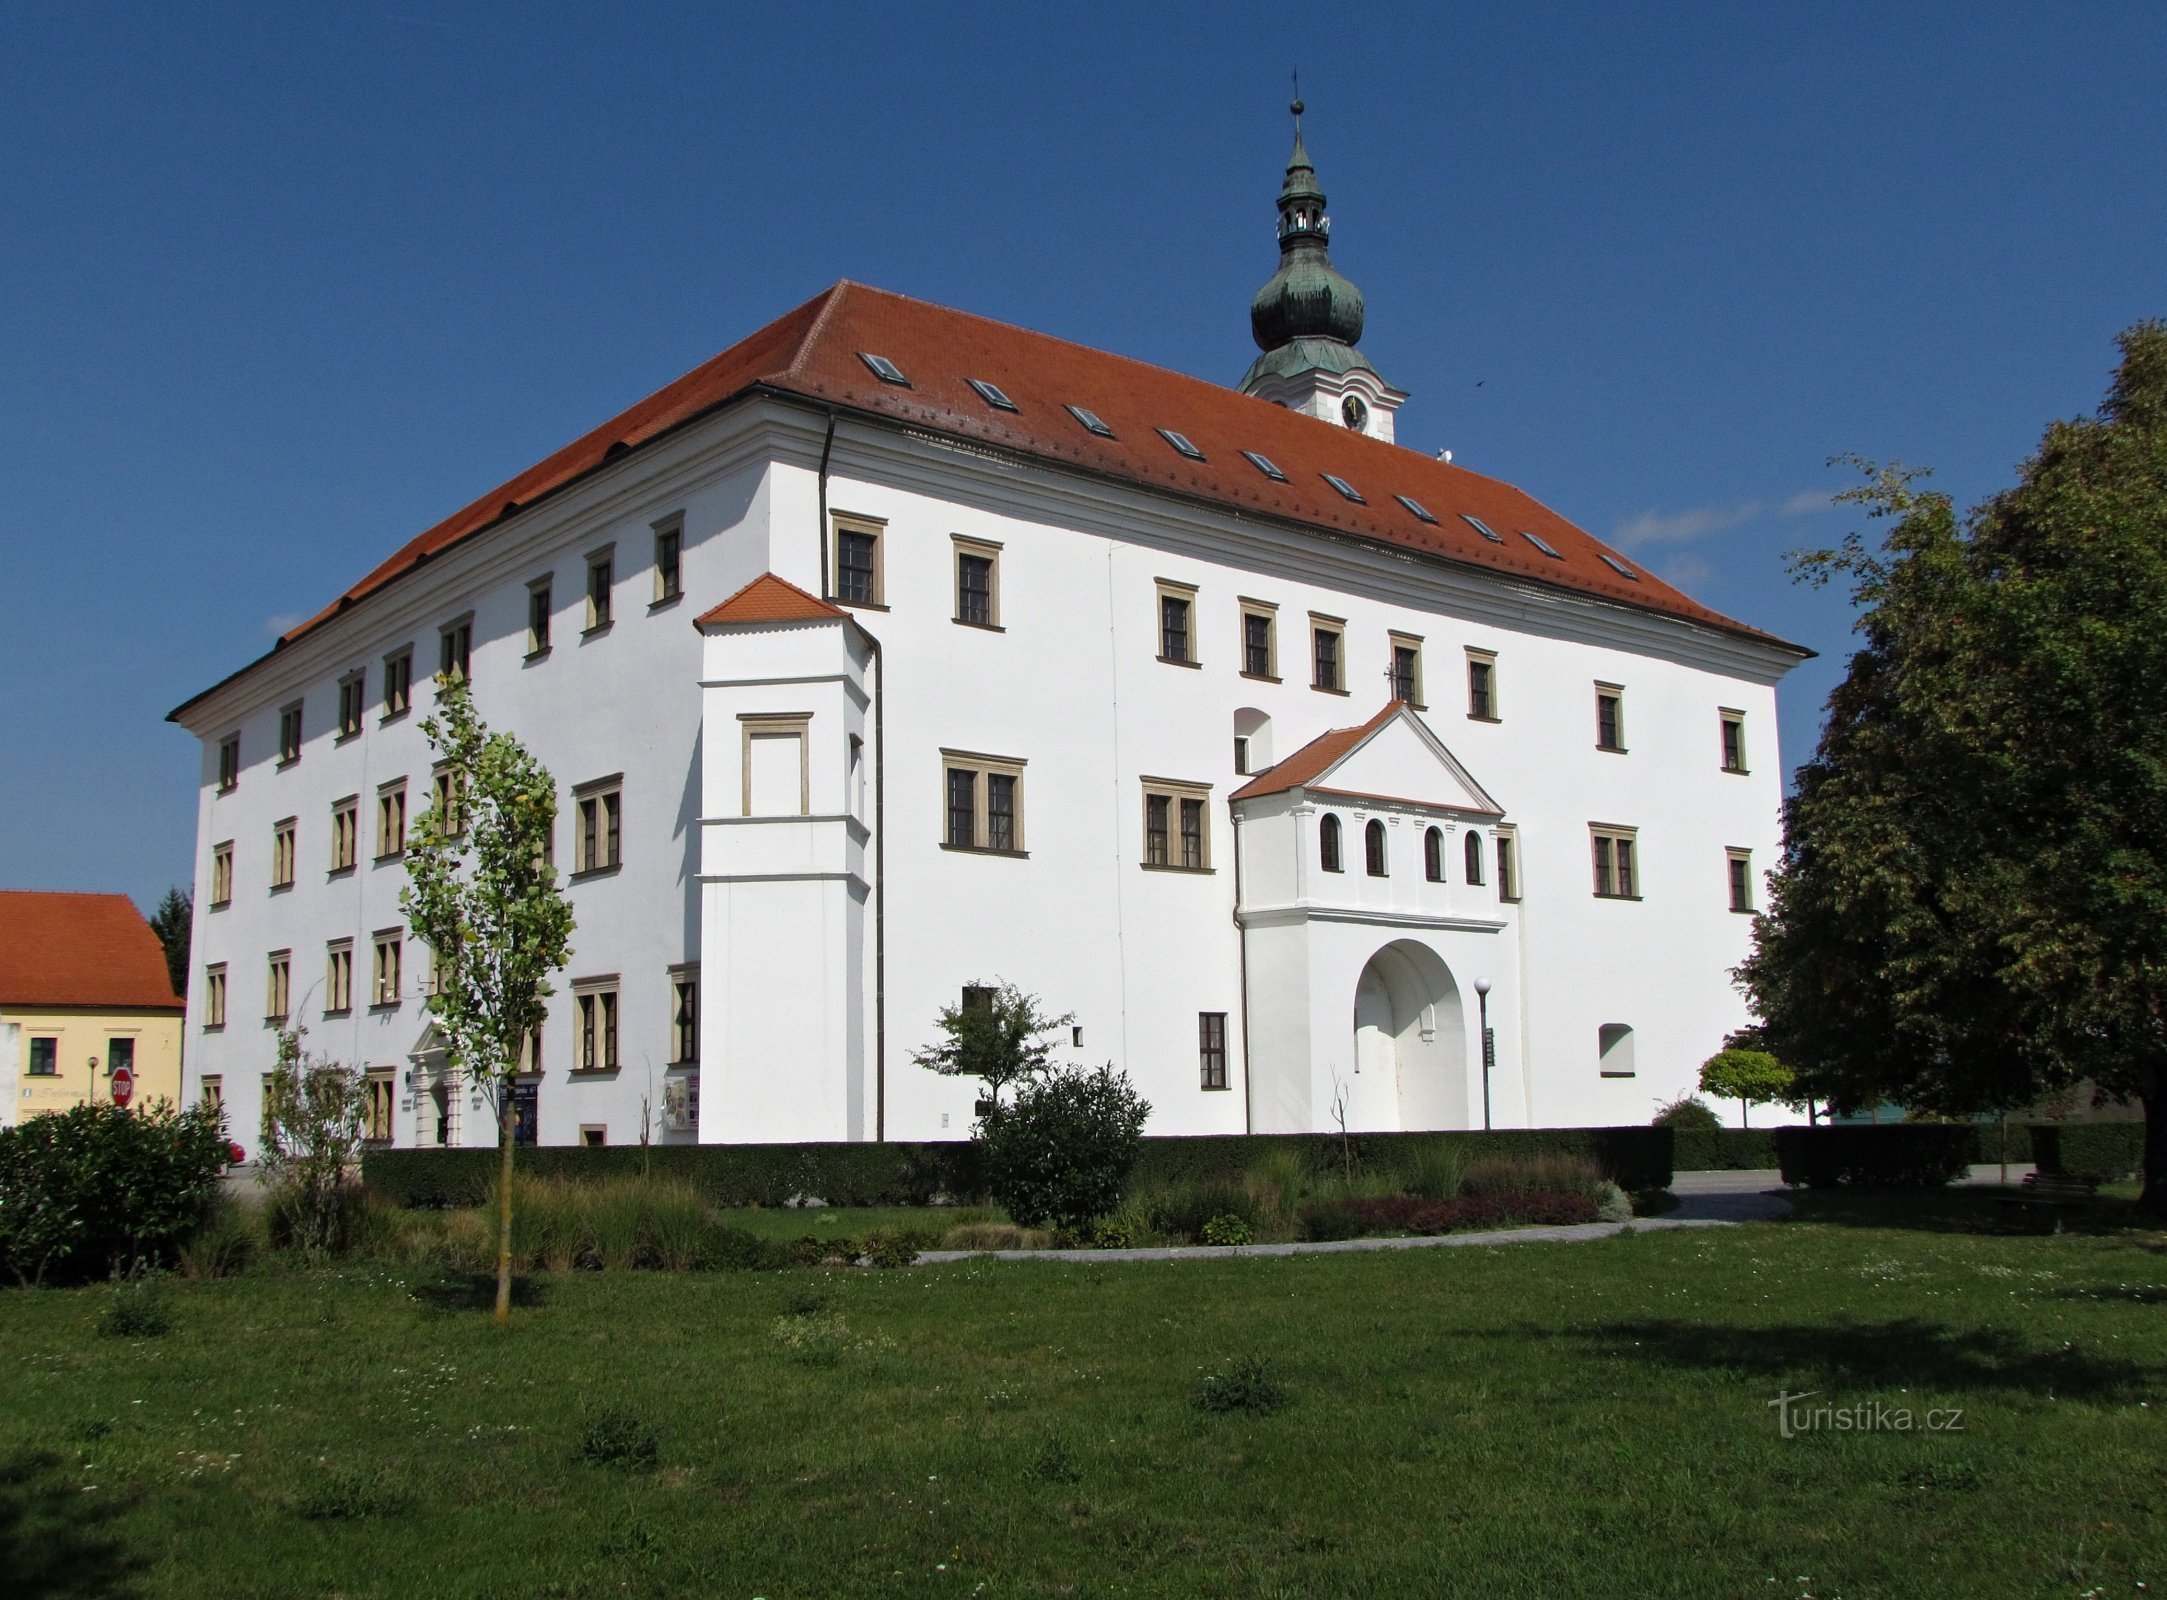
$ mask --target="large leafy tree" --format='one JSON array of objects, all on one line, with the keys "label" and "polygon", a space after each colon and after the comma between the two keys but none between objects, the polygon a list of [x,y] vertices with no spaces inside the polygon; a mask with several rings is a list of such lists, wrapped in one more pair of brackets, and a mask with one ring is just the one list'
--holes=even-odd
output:
[{"label": "large leafy tree", "polygon": [[1799,561],[1809,580],[1849,579],[1861,611],[1862,646],[1830,703],[1828,725],[1788,807],[1788,846],[1740,980],[1766,1023],[1767,1044],[1800,1072],[1800,1089],[1851,1109],[1884,1096],[1953,1115],[2017,1107],[2082,1079],[2143,1103],[2147,1118],[2144,1206],[2167,1214],[2167,326],[2154,321],[2121,336],[2122,365],[2097,416],[2053,424],[2016,484],[1964,516],[1901,469],[1876,470],[1849,498],[1892,525],[1877,550],[1857,535]]},{"label": "large leafy tree", "polygon": [[561,892],[548,847],[556,816],[555,785],[550,775],[513,736],[489,731],[474,709],[469,684],[455,674],[437,679],[435,711],[421,726],[440,757],[446,781],[410,830],[405,862],[410,882],[401,899],[413,931],[430,946],[435,966],[428,1009],[446,1045],[449,1063],[495,1099],[500,1145],[498,1277],[493,1319],[500,1325],[510,1320],[514,1086],[523,1041],[543,1020],[550,975],[567,962],[574,918]]}]

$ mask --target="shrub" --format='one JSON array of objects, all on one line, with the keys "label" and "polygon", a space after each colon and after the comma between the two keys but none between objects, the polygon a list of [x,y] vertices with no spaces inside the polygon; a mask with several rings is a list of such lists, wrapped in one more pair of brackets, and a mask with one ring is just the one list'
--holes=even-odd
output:
[{"label": "shrub", "polygon": [[914,1263],[921,1251],[934,1247],[935,1237],[927,1231],[906,1227],[898,1227],[869,1231],[864,1241],[864,1254],[874,1268],[891,1268],[906,1267]]},{"label": "shrub", "polygon": [[1465,1165],[1459,1192],[1470,1196],[1505,1195],[1531,1191],[1583,1192],[1593,1198],[1605,1177],[1593,1161],[1583,1156],[1558,1153],[1472,1161]]},{"label": "shrub", "polygon": [[1231,1216],[1252,1227],[1257,1213],[1256,1200],[1244,1186],[1223,1182],[1203,1182],[1179,1185],[1142,1198],[1148,1231],[1184,1244],[1200,1241],[1207,1226],[1216,1218]]},{"label": "shrub", "polygon": [[1205,1223],[1201,1231],[1201,1242],[1208,1246],[1226,1247],[1248,1245],[1253,1239],[1250,1223],[1240,1215],[1229,1213],[1213,1217]]},{"label": "shrub", "polygon": [[789,1247],[779,1242],[764,1239],[744,1229],[716,1224],[711,1218],[703,1241],[700,1264],[711,1270],[740,1271],[776,1271],[790,1266],[793,1260]]},{"label": "shrub", "polygon": [[261,1216],[226,1194],[214,1194],[197,1227],[177,1248],[177,1263],[183,1275],[194,1280],[235,1276],[250,1265],[260,1250]]},{"label": "shrub", "polygon": [[1880,1125],[1777,1129],[1776,1144],[1783,1182],[1818,1188],[1845,1186],[1867,1188],[1937,1188],[1964,1174],[1969,1166],[1976,1134],[1970,1125],[1892,1124]]},{"label": "shrub", "polygon": [[1091,1071],[1055,1071],[1020,1087],[1011,1103],[997,1103],[981,1118],[973,1141],[980,1144],[989,1187],[1019,1225],[1054,1225],[1080,1232],[1119,1206],[1150,1106],[1136,1095],[1125,1075],[1108,1066]]},{"label": "shrub", "polygon": [[1356,1197],[1313,1203],[1303,1208],[1302,1223],[1305,1237],[1318,1240],[1352,1238],[1383,1234],[1435,1235],[1460,1229],[1511,1224],[1566,1225],[1598,1221],[1599,1203],[1585,1192],[1519,1189],[1436,1200],[1410,1195]]},{"label": "shrub", "polygon": [[1713,1132],[1721,1129],[1722,1123],[1715,1111],[1696,1095],[1686,1095],[1664,1105],[1652,1118],[1652,1125],[1680,1131],[1699,1132]]},{"label": "shrub", "polygon": [[1635,1213],[1632,1199],[1620,1187],[1606,1179],[1601,1181],[1598,1187],[1596,1220],[1609,1223],[1630,1221]]},{"label": "shrub", "polygon": [[303,1028],[280,1030],[277,1063],[265,1084],[265,1135],[259,1158],[277,1234],[313,1262],[347,1246],[352,1195],[349,1172],[361,1150],[365,1113],[364,1075],[348,1067],[302,1055]]},{"label": "shrub", "polygon": [[0,1129],[0,1261],[25,1285],[53,1278],[83,1281],[128,1268],[137,1260],[162,1261],[198,1227],[230,1159],[217,1111],[200,1106],[177,1112],[162,1102],[141,1110],[124,1110],[108,1103],[83,1105]]},{"label": "shrub", "polygon": [[658,1428],[633,1406],[614,1404],[592,1413],[584,1426],[577,1449],[577,1458],[589,1465],[628,1470],[649,1468],[658,1460],[660,1435]]},{"label": "shrub", "polygon": [[1129,1225],[1118,1217],[1101,1222],[1094,1231],[1091,1240],[1092,1248],[1104,1250],[1117,1250],[1135,1248],[1135,1236]]},{"label": "shrub", "polygon": [[171,1330],[173,1320],[170,1297],[160,1276],[154,1272],[115,1278],[106,1304],[100,1314],[96,1330],[103,1336],[136,1339],[162,1336]]},{"label": "shrub", "polygon": [[1286,1389],[1277,1379],[1266,1361],[1254,1355],[1237,1356],[1215,1371],[1205,1373],[1192,1399],[1196,1409],[1214,1413],[1242,1412],[1257,1415],[1269,1415],[1284,1408],[1291,1399]]},{"label": "shrub", "polygon": [[857,1242],[845,1235],[823,1238],[813,1235],[804,1235],[790,1242],[786,1248],[792,1262],[799,1265],[816,1266],[832,1261],[845,1265],[854,1264],[860,1252]]},{"label": "shrub", "polygon": [[1360,1237],[1369,1230],[1365,1221],[1352,1210],[1347,1200],[1340,1198],[1322,1198],[1305,1202],[1299,1209],[1296,1221],[1299,1237],[1312,1242],[1332,1241]]}]

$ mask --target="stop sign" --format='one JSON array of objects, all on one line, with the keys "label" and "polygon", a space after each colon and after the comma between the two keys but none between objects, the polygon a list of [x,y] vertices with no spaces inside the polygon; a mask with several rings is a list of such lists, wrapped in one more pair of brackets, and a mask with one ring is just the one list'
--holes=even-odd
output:
[{"label": "stop sign", "polygon": [[131,1068],[124,1066],[118,1068],[112,1073],[110,1085],[112,1101],[117,1107],[126,1108],[131,1101],[134,1087],[134,1076]]}]

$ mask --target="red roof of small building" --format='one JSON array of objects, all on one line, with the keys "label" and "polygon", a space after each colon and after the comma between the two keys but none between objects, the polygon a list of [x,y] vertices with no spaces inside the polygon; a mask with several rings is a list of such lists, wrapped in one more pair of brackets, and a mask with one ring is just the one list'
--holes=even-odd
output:
[{"label": "red roof of small building", "polygon": [[694,620],[701,629],[712,625],[749,624],[847,618],[849,614],[841,608],[815,596],[772,573],[765,573]]},{"label": "red roof of small building", "polygon": [[1232,793],[1229,799],[1236,801],[1302,788],[1314,782],[1371,735],[1401,709],[1403,703],[1395,699],[1364,724],[1357,727],[1329,730],[1263,772]]},{"label": "red roof of small building", "polygon": [[162,944],[127,896],[118,894],[0,890],[0,1006],[184,1010],[184,1002],[173,993]]},{"label": "red roof of small building", "polygon": [[[1338,535],[1356,537],[1686,620],[1805,655],[1803,649],[1702,606],[1509,484],[1225,387],[1114,354],[845,280],[789,312],[411,540],[329,606],[281,637],[281,648],[445,551],[689,422],[749,394],[766,393],[960,438],[1052,464]],[[970,385],[972,378],[998,386],[1017,409],[1000,410]],[[878,377],[864,356],[883,356],[907,378],[908,387]],[[1178,432],[1202,452],[1202,461],[1180,453],[1158,430]],[[1087,430],[1070,406],[1096,413],[1114,437]],[[1275,481],[1243,456],[1248,450],[1271,460],[1287,481]],[[1330,485],[1328,473],[1363,497],[1358,504]],[[1486,540],[1464,517],[1479,518],[1502,542]],[[1397,496],[1408,496],[1435,519],[1427,522]]]}]

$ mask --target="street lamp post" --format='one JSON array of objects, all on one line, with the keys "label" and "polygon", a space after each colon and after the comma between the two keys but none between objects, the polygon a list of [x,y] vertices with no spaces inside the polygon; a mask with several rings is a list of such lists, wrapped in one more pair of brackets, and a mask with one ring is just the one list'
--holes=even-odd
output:
[{"label": "street lamp post", "polygon": [[1475,979],[1474,986],[1478,996],[1482,1058],[1484,1125],[1486,1132],[1492,1128],[1491,1097],[1491,1076],[1495,1061],[1494,1034],[1487,1020],[1487,998],[1492,986],[1488,977]]}]

